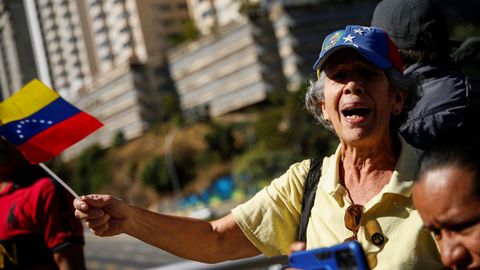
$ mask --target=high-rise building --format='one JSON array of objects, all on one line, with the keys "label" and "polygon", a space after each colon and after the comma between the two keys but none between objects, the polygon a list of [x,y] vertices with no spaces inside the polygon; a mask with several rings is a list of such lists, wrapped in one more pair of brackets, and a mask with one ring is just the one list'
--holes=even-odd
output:
[{"label": "high-rise building", "polygon": [[330,33],[338,29],[343,29],[345,25],[352,24],[369,25],[372,14],[375,7],[375,1],[353,1],[349,3],[344,1],[308,0],[280,0],[272,1],[268,6],[268,11],[275,33],[278,45],[279,53],[282,60],[282,68],[287,81],[287,89],[291,91],[296,91],[305,84],[307,78],[313,74],[312,66],[318,57],[321,47],[323,39]]},{"label": "high-rise building", "polygon": [[213,117],[236,111],[261,102],[265,100],[269,92],[283,88],[285,84],[274,33],[271,24],[265,16],[256,16],[248,20],[232,23],[219,29],[216,34],[206,35],[195,41],[170,51],[169,58],[172,76],[176,84],[181,103],[182,110],[188,115],[205,114]]},{"label": "high-rise building", "polygon": [[241,0],[243,1],[235,0],[188,0],[189,10],[192,18],[201,34],[206,35],[211,33],[227,25],[232,22],[245,20],[246,18],[241,13],[242,6],[247,5],[258,4],[262,1],[258,0]]},{"label": "high-rise building", "polygon": [[23,1],[0,1],[0,100],[7,98],[14,92],[32,79],[38,76],[34,58],[34,54],[30,35],[27,22],[25,9]]},{"label": "high-rise building", "polygon": [[35,0],[36,18],[30,18],[39,20],[41,35],[43,39],[45,51],[47,58],[50,74],[52,87],[67,99],[72,100],[79,88],[92,80],[92,71],[88,60],[84,35],[80,22],[80,16],[77,6],[74,1],[62,0],[58,1],[50,0]]},{"label": "high-rise building", "polygon": [[[34,77],[39,77],[34,67],[50,75],[47,83],[65,98],[84,110],[92,114],[104,122],[105,127],[67,151],[66,156],[76,154],[84,147],[97,142],[104,146],[108,146],[116,132],[123,132],[127,139],[141,135],[150,125],[162,116],[161,102],[163,93],[170,93],[174,90],[167,66],[165,51],[173,46],[182,35],[181,31],[189,17],[186,0],[39,0],[33,1],[3,0],[0,24],[2,28],[1,53],[0,82],[5,96],[19,88]],[[41,49],[46,59],[43,66],[38,63],[38,53]],[[34,33],[37,39],[29,40]],[[27,28],[27,22],[32,22]],[[23,3],[30,6],[24,7]]]}]

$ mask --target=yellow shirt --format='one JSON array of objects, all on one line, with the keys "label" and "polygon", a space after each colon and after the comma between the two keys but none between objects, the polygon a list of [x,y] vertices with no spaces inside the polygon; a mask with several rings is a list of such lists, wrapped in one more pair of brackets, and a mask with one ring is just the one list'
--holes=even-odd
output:
[{"label": "yellow shirt", "polygon": [[[421,152],[402,141],[402,150],[394,172],[388,184],[364,206],[364,212],[357,238],[368,257],[371,267],[377,269],[437,269],[442,267],[436,245],[430,233],[423,229],[422,221],[412,203],[411,196],[414,173],[418,165],[418,159]],[[301,211],[301,201],[303,196],[304,184],[310,165],[310,160],[293,164],[285,174],[276,179],[247,202],[234,208],[232,212],[238,224],[247,237],[264,255],[271,256],[288,254],[290,245],[296,240]],[[321,176],[307,229],[307,249],[331,246],[342,242],[353,234],[344,225],[345,210],[351,203],[345,189],[339,182],[339,173],[340,147],[333,156],[324,158]],[[381,233],[386,241],[380,245],[373,244],[372,235],[376,232]]]}]

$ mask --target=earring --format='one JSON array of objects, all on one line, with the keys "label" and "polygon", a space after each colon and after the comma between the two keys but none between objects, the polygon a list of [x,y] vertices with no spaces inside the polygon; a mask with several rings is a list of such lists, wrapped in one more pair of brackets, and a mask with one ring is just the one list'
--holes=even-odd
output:
[{"label": "earring", "polygon": [[396,109],[393,111],[394,116],[395,115],[399,115],[400,114],[400,110]]}]

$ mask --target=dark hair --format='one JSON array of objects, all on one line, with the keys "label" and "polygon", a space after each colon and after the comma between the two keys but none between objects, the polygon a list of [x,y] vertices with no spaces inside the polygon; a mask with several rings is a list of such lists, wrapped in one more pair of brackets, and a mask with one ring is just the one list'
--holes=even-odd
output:
[{"label": "dark hair", "polygon": [[453,165],[472,172],[475,180],[473,184],[475,197],[476,196],[480,197],[480,143],[480,137],[472,130],[461,128],[445,134],[440,137],[425,151],[420,160],[420,165],[415,178],[415,182],[420,180],[423,174],[430,170]]}]

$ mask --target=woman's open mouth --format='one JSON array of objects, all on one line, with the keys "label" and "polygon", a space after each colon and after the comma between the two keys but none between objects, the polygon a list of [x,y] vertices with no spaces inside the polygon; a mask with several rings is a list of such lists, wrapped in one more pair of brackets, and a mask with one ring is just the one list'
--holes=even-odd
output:
[{"label": "woman's open mouth", "polygon": [[357,107],[352,107],[344,109],[341,112],[348,122],[355,123],[361,122],[361,121],[365,120],[367,115],[371,112],[371,108]]}]

